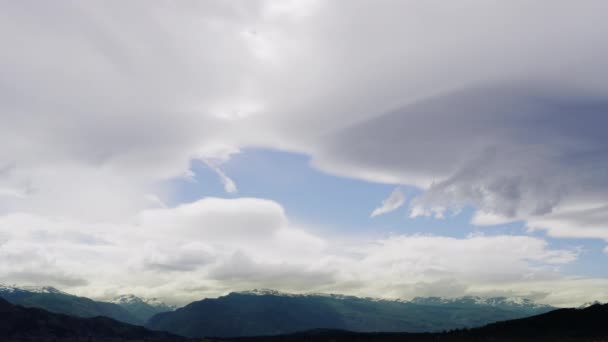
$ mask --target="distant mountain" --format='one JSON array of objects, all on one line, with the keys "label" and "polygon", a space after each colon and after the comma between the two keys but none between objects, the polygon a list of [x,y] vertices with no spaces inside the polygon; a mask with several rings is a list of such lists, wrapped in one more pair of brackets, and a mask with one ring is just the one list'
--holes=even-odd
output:
[{"label": "distant mountain", "polygon": [[119,322],[105,317],[81,318],[59,314],[36,308],[26,308],[12,304],[0,298],[0,340],[5,342],[28,341],[40,341],[69,342],[73,341],[102,342],[124,342],[131,341],[168,342],[176,342],[187,341],[181,337],[162,332],[154,332],[141,327]]},{"label": "distant mountain", "polygon": [[51,312],[65,314],[80,317],[88,317],[105,316],[120,321],[132,324],[143,325],[146,320],[141,319],[131,313],[120,305],[113,303],[95,301],[88,298],[75,296],[61,291],[51,287],[21,287],[0,285],[0,297],[12,303],[26,307],[32,307],[41,308]]},{"label": "distant mountain", "polygon": [[608,304],[595,304],[585,308],[573,309],[559,309],[532,317],[489,324],[483,327],[471,329],[458,330],[442,333],[362,333],[334,330],[315,330],[285,335],[231,338],[223,341],[242,342],[396,342],[423,342],[427,341],[462,342],[471,341],[480,342],[591,342],[608,341]]},{"label": "distant mountain", "polygon": [[152,329],[169,331],[183,336],[196,337],[214,336],[219,337],[286,334],[314,329],[337,329],[362,332],[369,331],[382,331],[391,332],[400,331],[417,332],[438,331],[478,326],[497,321],[524,317],[549,311],[555,308],[524,301],[503,298],[483,299],[475,297],[466,297],[456,300],[448,300],[437,298],[424,299],[418,298],[412,301],[387,300],[338,295],[312,294],[303,295],[289,294],[269,290],[232,293],[216,299],[206,299],[192,303],[175,311],[157,314],[150,319],[146,326]]},{"label": "distant mountain", "polygon": [[141,322],[147,322],[149,318],[156,314],[175,310],[175,307],[168,305],[161,301],[155,298],[141,298],[131,294],[123,295],[117,297],[110,302],[119,305],[135,317]]}]

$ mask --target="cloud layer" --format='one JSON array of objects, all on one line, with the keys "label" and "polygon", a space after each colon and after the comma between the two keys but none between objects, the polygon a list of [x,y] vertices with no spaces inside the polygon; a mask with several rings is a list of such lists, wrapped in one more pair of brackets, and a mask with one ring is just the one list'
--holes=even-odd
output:
[{"label": "cloud layer", "polygon": [[[482,226],[523,219],[531,230],[540,229],[552,236],[608,239],[606,223],[608,200],[608,141],[604,129],[608,124],[608,82],[601,72],[607,68],[606,1],[545,1],[507,2],[466,0],[452,3],[436,1],[349,1],[348,5],[318,1],[258,1],[254,0],[165,3],[134,2],[77,4],[61,1],[48,4],[26,1],[3,3],[0,12],[0,137],[0,214],[4,223],[2,254],[13,261],[32,255],[24,266],[5,266],[4,278],[29,280],[38,269],[48,282],[77,285],[118,274],[110,265],[128,259],[144,280],[167,281],[152,275],[159,270],[206,270],[210,284],[199,284],[195,274],[181,280],[214,293],[221,290],[221,279],[236,279],[247,285],[265,282],[256,274],[268,274],[268,279],[314,279],[318,284],[335,282],[331,266],[341,260],[343,252],[320,253],[332,243],[289,225],[279,204],[253,199],[223,202],[211,199],[175,206],[168,180],[191,176],[191,161],[204,160],[217,174],[228,193],[237,193],[237,186],[221,165],[246,147],[270,148],[309,154],[316,168],[336,175],[383,183],[416,185],[423,193],[410,201],[410,216],[445,216],[470,205],[478,210],[473,222]],[[572,258],[551,256],[548,247],[532,244],[532,260],[549,264]],[[104,254],[103,276],[88,274],[75,260],[96,259]],[[375,210],[376,215],[396,209],[404,202],[396,193]],[[40,241],[52,241],[62,253],[40,250]],[[452,244],[494,243],[493,238],[472,238]],[[386,248],[420,238],[409,237],[382,243]],[[505,257],[525,272],[526,262]],[[134,245],[142,247],[137,257],[129,254]],[[362,279],[341,275],[355,285]],[[468,269],[456,275],[468,279]]]},{"label": "cloud layer", "polygon": [[[484,294],[488,291],[511,291],[518,295],[530,296],[533,292],[526,286],[540,282],[553,282],[565,288],[545,294],[543,300],[561,304],[563,292],[569,290],[569,280],[560,273],[560,267],[575,261],[579,255],[577,250],[552,248],[542,239],[525,236],[493,236],[473,235],[462,239],[428,235],[395,235],[376,239],[362,238],[341,241],[320,237],[288,221],[281,206],[273,201],[249,198],[233,199],[206,198],[173,208],[148,209],[142,212],[134,222],[122,225],[106,224],[91,224],[70,220],[56,220],[25,214],[6,215],[0,221],[0,257],[7,262],[0,269],[0,282],[16,282],[22,284],[50,284],[79,293],[102,298],[125,292],[161,297],[173,302],[183,303],[206,296],[216,296],[231,290],[272,287],[293,291],[329,291],[381,297],[406,298],[426,294],[457,296],[468,294]],[[590,300],[598,294],[594,293],[583,297]]]},{"label": "cloud layer", "polygon": [[[151,204],[144,198],[150,193],[163,197],[158,181],[187,175],[191,159],[224,160],[228,157],[217,146],[234,151],[246,146],[262,146],[311,153],[315,165],[326,171],[367,180],[418,185],[427,190],[414,207],[414,214],[438,213],[470,204],[489,214],[524,219],[567,210],[582,201],[596,207],[606,205],[608,189],[605,176],[608,144],[605,134],[608,84],[596,71],[606,69],[603,1],[502,3],[469,1],[453,4],[354,1],[346,7],[314,1],[295,1],[288,6],[272,1],[187,3],[164,6],[139,3],[112,5],[100,3],[83,6],[65,2],[46,7],[26,2],[3,5],[2,36],[6,52],[0,61],[2,97],[0,101],[2,135],[8,142],[0,152],[0,210],[8,212],[22,209],[103,218],[128,215]],[[210,163],[229,192],[236,192],[236,186],[216,163]]]}]

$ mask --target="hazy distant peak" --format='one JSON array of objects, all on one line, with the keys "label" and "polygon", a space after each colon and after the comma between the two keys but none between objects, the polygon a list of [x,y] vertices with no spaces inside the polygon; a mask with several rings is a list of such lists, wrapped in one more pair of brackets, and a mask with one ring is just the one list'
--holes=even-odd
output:
[{"label": "hazy distant peak", "polygon": [[167,304],[157,298],[151,298],[139,297],[133,294],[124,294],[116,297],[109,302],[121,305],[148,305],[153,307],[166,309],[173,310],[175,307]]}]

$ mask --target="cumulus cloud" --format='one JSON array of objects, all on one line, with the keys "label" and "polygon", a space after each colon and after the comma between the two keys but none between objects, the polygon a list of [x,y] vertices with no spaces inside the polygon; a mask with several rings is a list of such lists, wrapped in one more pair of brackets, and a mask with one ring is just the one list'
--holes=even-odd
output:
[{"label": "cumulus cloud", "polygon": [[405,196],[399,187],[396,187],[391,193],[384,201],[383,199],[381,206],[374,209],[370,215],[370,217],[374,217],[391,212],[401,207],[405,202]]}]

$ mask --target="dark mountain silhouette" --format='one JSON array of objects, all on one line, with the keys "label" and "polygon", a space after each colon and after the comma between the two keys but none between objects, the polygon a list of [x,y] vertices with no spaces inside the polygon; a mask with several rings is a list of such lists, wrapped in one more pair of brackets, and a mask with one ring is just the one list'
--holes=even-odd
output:
[{"label": "dark mountain silhouette", "polygon": [[464,329],[441,333],[360,333],[345,331],[320,329],[287,335],[271,336],[247,337],[225,339],[221,341],[244,342],[375,342],[422,342],[429,341],[462,342],[468,341],[483,342],[598,342],[608,341],[608,304],[603,305],[597,304],[584,309],[560,309],[547,313],[527,318],[493,323],[480,328]]},{"label": "dark mountain silhouette", "polygon": [[362,332],[384,331],[389,332],[430,332],[485,325],[492,322],[529,316],[554,309],[546,306],[540,306],[528,301],[517,302],[503,298],[485,299],[470,297],[453,300],[436,298],[418,299],[411,301],[395,301],[337,295],[297,295],[281,293],[274,291],[250,291],[248,292],[234,293],[215,299],[206,299],[192,303],[175,311],[158,314],[152,317],[145,326],[151,329],[169,331],[176,334],[192,337],[204,337],[209,336],[224,337],[285,334],[314,329],[337,329]]},{"label": "dark mountain silhouette", "polygon": [[608,304],[595,304],[583,309],[559,309],[544,314],[522,319],[494,323],[481,328],[472,330],[468,335],[473,336],[521,337],[535,337],[539,336],[551,338],[559,338],[568,337],[572,338],[587,337],[591,337],[604,338],[604,341],[608,341]]},{"label": "dark mountain silhouette", "polygon": [[6,342],[29,341],[39,341],[68,342],[77,341],[100,342],[125,342],[129,341],[174,342],[186,341],[185,338],[167,333],[150,331],[140,326],[131,325],[113,320],[105,317],[85,318],[75,317],[49,312],[45,310],[36,308],[26,308],[12,304],[0,298],[0,341]]}]

